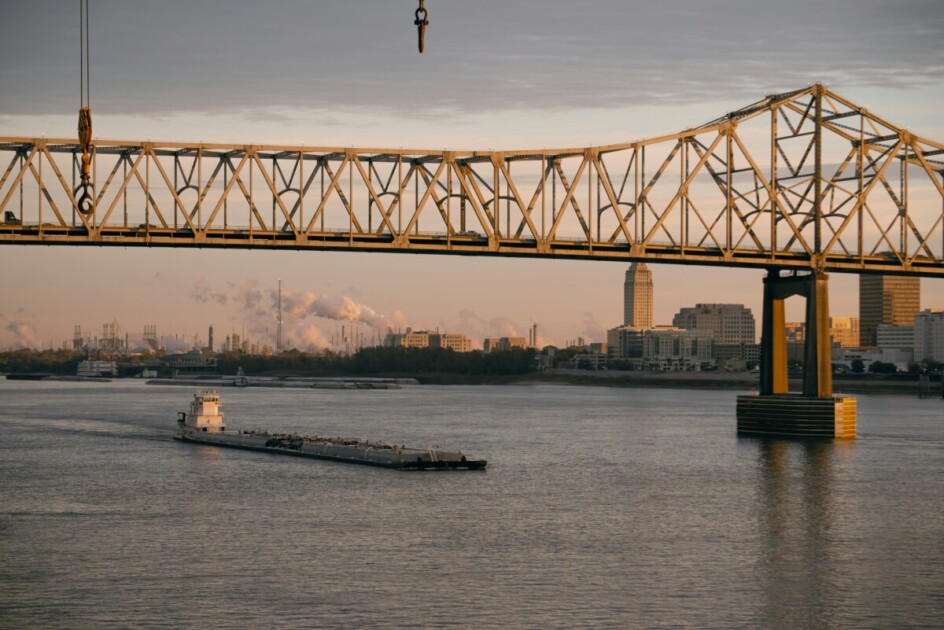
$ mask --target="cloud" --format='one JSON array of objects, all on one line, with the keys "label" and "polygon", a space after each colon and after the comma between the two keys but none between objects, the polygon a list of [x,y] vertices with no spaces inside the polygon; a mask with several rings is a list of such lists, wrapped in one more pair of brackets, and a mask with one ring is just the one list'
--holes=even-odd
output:
[{"label": "cloud", "polygon": [[221,305],[225,305],[228,301],[228,295],[222,292],[213,292],[204,280],[200,280],[195,283],[191,293],[191,297],[198,302],[205,303],[212,300]]},{"label": "cloud", "polygon": [[[881,87],[940,83],[944,75],[940,42],[944,39],[944,16],[935,0],[801,0],[759,3],[746,0],[680,0],[669,3],[630,3],[623,0],[516,2],[481,0],[474,3],[438,3],[432,8],[425,55],[417,55],[410,6],[386,1],[314,3],[297,0],[273,0],[264,6],[213,0],[197,3],[175,0],[151,4],[101,0],[97,14],[108,16],[108,37],[94,35],[105,26],[93,18],[92,58],[96,104],[107,112],[157,116],[184,111],[241,113],[296,125],[301,111],[349,111],[353,108],[397,113],[540,110],[704,101],[708,98],[753,98],[772,90],[795,88],[819,79],[834,84]],[[73,68],[60,62],[74,50],[74,16],[53,2],[7,6],[0,28],[0,85],[0,111],[12,114],[47,114],[72,105]],[[271,40],[297,44],[274,47]]]},{"label": "cloud", "polygon": [[255,281],[249,281],[240,287],[236,296],[234,296],[234,301],[239,304],[245,313],[260,316],[266,315],[267,310],[263,303],[263,291],[260,289]]}]

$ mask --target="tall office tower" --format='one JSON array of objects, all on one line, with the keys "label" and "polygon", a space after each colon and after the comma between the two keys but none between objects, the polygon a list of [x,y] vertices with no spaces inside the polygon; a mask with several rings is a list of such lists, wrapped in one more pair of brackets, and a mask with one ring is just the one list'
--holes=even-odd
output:
[{"label": "tall office tower", "polygon": [[920,278],[901,276],[859,275],[859,316],[860,344],[864,346],[877,346],[877,329],[880,324],[893,325],[913,325],[914,316],[920,311]]},{"label": "tall office tower", "polygon": [[651,272],[645,263],[632,262],[626,273],[624,284],[624,325],[640,328],[653,328],[653,285]]},{"label": "tall office tower", "polygon": [[212,325],[210,325],[208,331],[208,347],[210,352],[214,352],[214,330]]}]

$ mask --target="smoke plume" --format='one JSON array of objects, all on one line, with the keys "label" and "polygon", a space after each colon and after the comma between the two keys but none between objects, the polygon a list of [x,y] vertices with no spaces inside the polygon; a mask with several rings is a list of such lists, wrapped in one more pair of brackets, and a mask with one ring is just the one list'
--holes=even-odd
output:
[{"label": "smoke plume", "polygon": [[[332,331],[334,327],[330,322],[349,322],[356,325],[360,323],[373,330],[371,336],[383,334],[390,327],[407,325],[407,320],[402,311],[396,310],[389,319],[374,309],[347,296],[320,295],[309,291],[292,291],[282,288],[283,347],[307,350],[342,349],[350,347],[336,334],[332,343]],[[228,292],[214,292],[203,282],[196,283],[191,294],[194,300],[201,303],[215,302],[221,305],[235,305],[239,312],[234,319],[236,332],[245,332],[247,337],[274,345],[276,331],[279,295],[276,288],[261,288],[256,281],[249,281],[238,287],[230,286]]]},{"label": "smoke plume", "polygon": [[35,326],[27,319],[27,315],[21,307],[11,319],[0,313],[0,327],[5,332],[4,336],[10,345],[15,348],[36,348],[40,345],[37,339],[37,334]]},{"label": "smoke plume", "polygon": [[[386,318],[368,306],[356,302],[347,296],[335,297],[315,294],[311,292],[293,293],[283,291],[282,300],[283,314],[294,318],[317,317],[340,321],[360,322],[377,329],[384,329],[388,324]],[[277,305],[277,292],[271,290],[270,295]]]}]

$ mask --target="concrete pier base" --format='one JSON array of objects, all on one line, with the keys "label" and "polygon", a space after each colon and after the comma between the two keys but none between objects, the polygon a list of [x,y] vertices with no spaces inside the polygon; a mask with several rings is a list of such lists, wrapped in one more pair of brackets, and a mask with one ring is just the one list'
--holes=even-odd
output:
[{"label": "concrete pier base", "polygon": [[[760,395],[739,396],[737,400],[737,433],[743,435],[854,439],[856,434],[856,400],[849,397],[832,396],[831,343],[829,332],[828,275],[818,270],[805,274],[794,272],[782,276],[780,269],[771,268],[764,280],[763,323],[761,343]],[[789,394],[784,302],[794,295],[806,298],[802,395]]]},{"label": "concrete pier base", "polygon": [[777,395],[743,395],[737,397],[737,431],[739,435],[855,439],[856,435],[856,399],[851,397],[810,398],[796,395],[781,394]]}]

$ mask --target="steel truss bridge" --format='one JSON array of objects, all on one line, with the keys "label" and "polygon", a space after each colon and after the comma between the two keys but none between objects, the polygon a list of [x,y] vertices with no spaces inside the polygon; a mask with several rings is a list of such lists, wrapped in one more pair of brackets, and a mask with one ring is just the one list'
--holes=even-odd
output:
[{"label": "steel truss bridge", "polygon": [[95,140],[92,159],[93,211],[80,214],[76,203],[81,146],[72,140],[0,137],[0,244],[267,248],[519,256],[628,261],[639,260],[710,265],[944,276],[944,146],[895,126],[819,84],[802,90],[773,95],[700,126],[667,136],[616,145],[533,151],[435,151]]}]

